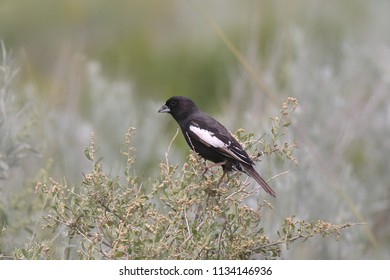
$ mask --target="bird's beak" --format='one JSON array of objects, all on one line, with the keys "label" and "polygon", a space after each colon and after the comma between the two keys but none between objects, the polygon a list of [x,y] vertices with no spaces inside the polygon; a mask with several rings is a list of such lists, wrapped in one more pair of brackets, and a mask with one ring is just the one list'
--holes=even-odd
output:
[{"label": "bird's beak", "polygon": [[170,111],[169,107],[167,105],[163,105],[158,111],[158,113],[169,113]]}]

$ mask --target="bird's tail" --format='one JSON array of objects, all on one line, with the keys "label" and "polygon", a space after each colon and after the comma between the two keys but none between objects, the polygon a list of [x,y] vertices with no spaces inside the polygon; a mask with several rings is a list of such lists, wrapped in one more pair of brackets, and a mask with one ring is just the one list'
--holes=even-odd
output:
[{"label": "bird's tail", "polygon": [[268,193],[274,197],[276,197],[276,194],[263,178],[261,177],[253,167],[253,166],[245,164],[241,164],[241,165],[247,174],[257,181],[258,184]]}]

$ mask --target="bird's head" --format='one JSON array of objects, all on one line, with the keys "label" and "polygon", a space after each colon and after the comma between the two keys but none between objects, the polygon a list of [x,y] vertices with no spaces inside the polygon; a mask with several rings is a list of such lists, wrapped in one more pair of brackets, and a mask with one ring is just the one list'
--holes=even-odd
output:
[{"label": "bird's head", "polygon": [[186,97],[180,96],[175,96],[170,98],[166,101],[166,103],[157,111],[160,113],[170,113],[176,120],[185,118],[190,114],[198,110],[198,108],[194,102],[190,99]]}]

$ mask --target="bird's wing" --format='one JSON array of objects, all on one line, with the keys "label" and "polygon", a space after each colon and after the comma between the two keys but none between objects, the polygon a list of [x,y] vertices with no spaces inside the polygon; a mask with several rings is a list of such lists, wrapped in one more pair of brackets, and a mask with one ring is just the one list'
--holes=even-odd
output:
[{"label": "bird's wing", "polygon": [[227,129],[214,119],[209,117],[205,120],[193,120],[190,122],[188,132],[190,137],[200,142],[206,146],[211,148],[227,157],[237,160],[240,162],[250,165],[253,165],[253,162],[245,151],[241,146],[234,138]]}]

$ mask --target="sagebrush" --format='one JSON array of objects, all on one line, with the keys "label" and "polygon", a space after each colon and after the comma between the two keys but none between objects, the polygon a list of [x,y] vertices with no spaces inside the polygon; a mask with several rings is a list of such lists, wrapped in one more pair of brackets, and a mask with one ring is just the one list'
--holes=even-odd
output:
[{"label": "sagebrush", "polygon": [[[64,246],[56,247],[53,241],[47,240],[41,241],[36,237],[23,248],[14,250],[14,258],[41,258],[45,259],[68,258],[93,259],[273,259],[281,257],[281,246],[287,245],[299,239],[308,239],[316,235],[325,236],[335,235],[338,239],[341,230],[352,225],[351,223],[336,225],[323,221],[306,221],[297,219],[292,215],[281,221],[280,229],[275,233],[267,233],[261,225],[265,211],[272,211],[272,203],[264,199],[265,194],[238,173],[231,173],[217,189],[217,181],[223,173],[216,167],[205,171],[206,163],[195,152],[191,152],[182,166],[170,164],[169,151],[173,143],[173,139],[160,166],[160,178],[145,178],[136,174],[134,167],[136,160],[132,143],[135,129],[131,127],[126,134],[125,149],[122,153],[125,160],[124,176],[116,177],[112,176],[103,169],[104,159],[99,158],[94,137],[89,148],[85,148],[85,156],[91,161],[91,171],[83,176],[83,181],[78,185],[68,185],[65,178],[61,183],[49,177],[36,185],[36,193],[44,198],[48,213],[43,218],[46,222],[44,227],[52,230],[57,239],[61,239]],[[297,101],[290,97],[283,105],[279,116],[272,118],[272,128],[270,133],[256,140],[252,134],[240,129],[234,134],[247,150],[254,160],[273,154],[297,164],[293,153],[297,146],[295,142],[284,142],[286,132],[291,121],[290,116],[297,106]],[[248,202],[248,198],[256,197],[256,205]]]}]

